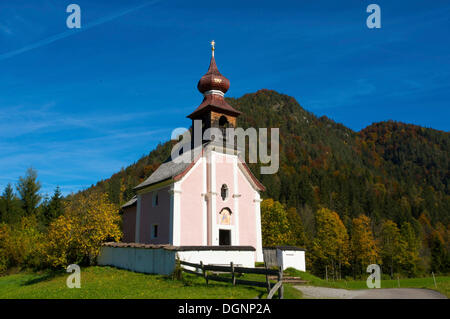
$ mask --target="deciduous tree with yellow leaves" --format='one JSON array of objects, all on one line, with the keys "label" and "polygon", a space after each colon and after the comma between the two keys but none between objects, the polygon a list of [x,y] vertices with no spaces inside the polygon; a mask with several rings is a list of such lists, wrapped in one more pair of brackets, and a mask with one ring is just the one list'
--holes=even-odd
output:
[{"label": "deciduous tree with yellow leaves", "polygon": [[261,218],[262,236],[263,246],[269,246],[284,245],[288,244],[291,238],[290,226],[286,211],[281,203],[272,199],[265,199],[261,204]]},{"label": "deciduous tree with yellow leaves", "polygon": [[316,235],[313,241],[312,249],[314,262],[315,266],[319,268],[323,273],[327,268],[327,272],[335,278],[341,278],[342,266],[349,266],[349,254],[350,250],[349,245],[349,237],[345,226],[337,213],[326,208],[321,208],[316,213]]},{"label": "deciduous tree with yellow leaves", "polygon": [[352,264],[353,268],[354,276],[364,273],[368,265],[380,262],[379,252],[370,224],[370,218],[363,214],[352,220],[351,239]]},{"label": "deciduous tree with yellow leaves", "polygon": [[290,228],[290,233],[291,237],[288,244],[293,246],[304,247],[307,245],[307,238],[304,229],[302,220],[296,209],[297,208],[292,207],[288,209],[287,209],[286,213]]},{"label": "deciduous tree with yellow leaves", "polygon": [[64,214],[50,224],[46,244],[46,254],[48,263],[54,267],[66,266],[71,263],[88,264],[92,264],[98,255],[101,243],[105,241],[117,241],[121,238],[121,233],[119,225],[120,216],[116,207],[108,201],[107,194],[95,193],[81,194],[67,203]]}]

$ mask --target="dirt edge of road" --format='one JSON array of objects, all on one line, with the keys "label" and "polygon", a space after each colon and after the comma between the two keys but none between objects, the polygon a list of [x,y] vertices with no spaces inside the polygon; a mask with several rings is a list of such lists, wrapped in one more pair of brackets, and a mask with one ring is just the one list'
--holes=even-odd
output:
[{"label": "dirt edge of road", "polygon": [[392,288],[372,289],[352,290],[331,288],[310,286],[295,286],[295,288],[301,291],[305,299],[447,299],[446,296],[434,290],[421,288]]}]

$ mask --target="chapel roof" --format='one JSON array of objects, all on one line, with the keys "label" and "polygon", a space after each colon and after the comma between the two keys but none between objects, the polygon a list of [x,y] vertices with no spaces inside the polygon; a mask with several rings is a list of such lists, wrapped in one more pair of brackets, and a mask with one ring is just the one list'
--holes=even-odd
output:
[{"label": "chapel roof", "polygon": [[120,207],[123,208],[121,209],[128,207],[130,207],[136,204],[137,202],[137,196],[133,196],[130,200]]},{"label": "chapel roof", "polygon": [[181,174],[187,169],[192,166],[195,161],[192,157],[187,160],[178,160],[180,156],[189,156],[189,154],[197,154],[198,151],[201,150],[201,146],[194,149],[188,154],[180,155],[174,158],[171,156],[164,162],[145,180],[133,189],[138,190],[157,183],[167,180],[172,179]]},{"label": "chapel roof", "polygon": [[133,189],[138,190],[157,183],[167,180],[172,179],[187,169],[192,163],[185,163],[183,162],[177,163],[170,158],[163,163],[144,181]]},{"label": "chapel roof", "polygon": [[[201,156],[204,149],[209,145],[213,147],[216,146],[220,146],[214,141],[204,143],[204,144],[186,153],[178,156],[186,156],[190,159],[188,160],[179,161],[177,156],[174,160],[171,156],[163,163],[144,181],[135,187],[134,190],[139,190],[158,183],[171,180],[174,182],[182,178],[194,165]],[[265,188],[253,174],[245,162],[239,158],[238,165],[241,169],[243,173],[255,188],[264,192]],[[196,158],[192,158],[196,154]]]}]

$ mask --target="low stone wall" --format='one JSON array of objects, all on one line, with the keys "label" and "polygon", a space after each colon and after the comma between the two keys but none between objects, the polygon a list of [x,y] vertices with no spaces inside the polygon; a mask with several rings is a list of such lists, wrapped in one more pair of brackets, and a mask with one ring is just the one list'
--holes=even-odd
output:
[{"label": "low stone wall", "polygon": [[200,263],[201,260],[204,264],[229,265],[232,261],[236,266],[250,267],[254,267],[255,253],[255,248],[248,246],[182,246],[160,245],[129,243],[106,243],[102,245],[99,256],[97,260],[98,264],[104,266],[112,266],[137,272],[145,273],[169,275],[174,271],[177,258],[184,261],[195,263]]}]

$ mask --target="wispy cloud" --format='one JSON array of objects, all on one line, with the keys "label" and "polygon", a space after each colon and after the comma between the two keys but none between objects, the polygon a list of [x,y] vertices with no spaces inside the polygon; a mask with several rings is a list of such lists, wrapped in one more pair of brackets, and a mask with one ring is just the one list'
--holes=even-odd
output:
[{"label": "wispy cloud", "polygon": [[[95,27],[111,21],[141,9],[150,5],[155,5],[163,0],[153,0],[134,7],[129,9],[124,10],[120,12],[112,14],[81,26],[83,27],[79,29],[73,29],[54,35],[42,40],[32,44],[23,47],[19,49],[4,53],[0,55],[0,61],[6,59],[10,58],[23,53],[33,50],[60,40],[81,32],[83,32]],[[0,30],[4,30],[1,27],[0,25]],[[6,28],[5,30],[11,30]]]},{"label": "wispy cloud", "polygon": [[[105,115],[101,113],[88,114],[84,113],[70,116],[56,112],[61,107],[56,103],[51,101],[40,105],[20,105],[2,108],[0,112],[0,176],[0,190],[9,183],[16,183],[19,176],[23,175],[27,167],[32,166],[38,170],[39,177],[48,184],[46,191],[51,190],[58,185],[67,185],[62,191],[68,193],[88,187],[94,182],[108,177],[115,172],[128,165],[145,153],[149,151],[160,141],[168,139],[172,128],[156,127],[150,129],[146,124],[158,114],[167,113],[162,107],[154,111]],[[136,153],[136,149],[144,152]],[[135,125],[138,121],[142,125]]]},{"label": "wispy cloud", "polygon": [[[23,175],[26,169],[31,166],[38,170],[39,178],[47,183],[50,190],[59,185],[78,185],[75,189],[71,186],[69,192],[88,187],[97,181],[108,177],[122,168],[127,166],[137,159],[141,155],[149,151],[155,144],[161,140],[161,136],[169,136],[170,130],[166,129],[129,131],[119,130],[113,134],[88,138],[82,138],[74,140],[62,140],[51,142],[46,141],[29,143],[5,142],[0,142],[0,191],[8,183],[16,183],[19,176]],[[136,153],[135,149],[141,149],[143,153]]]},{"label": "wispy cloud", "polygon": [[156,108],[153,111],[129,113],[104,114],[100,113],[75,115],[69,115],[60,113],[52,109],[56,106],[56,102],[48,102],[40,106],[30,105],[19,105],[0,108],[0,135],[4,138],[9,138],[16,137],[45,130],[52,130],[54,131],[78,128],[85,129],[91,129],[98,132],[102,132],[109,135],[114,134],[109,128],[116,124],[123,124],[138,120],[144,120],[159,115],[168,114],[172,112],[178,113],[177,109],[166,110],[163,108]]}]

